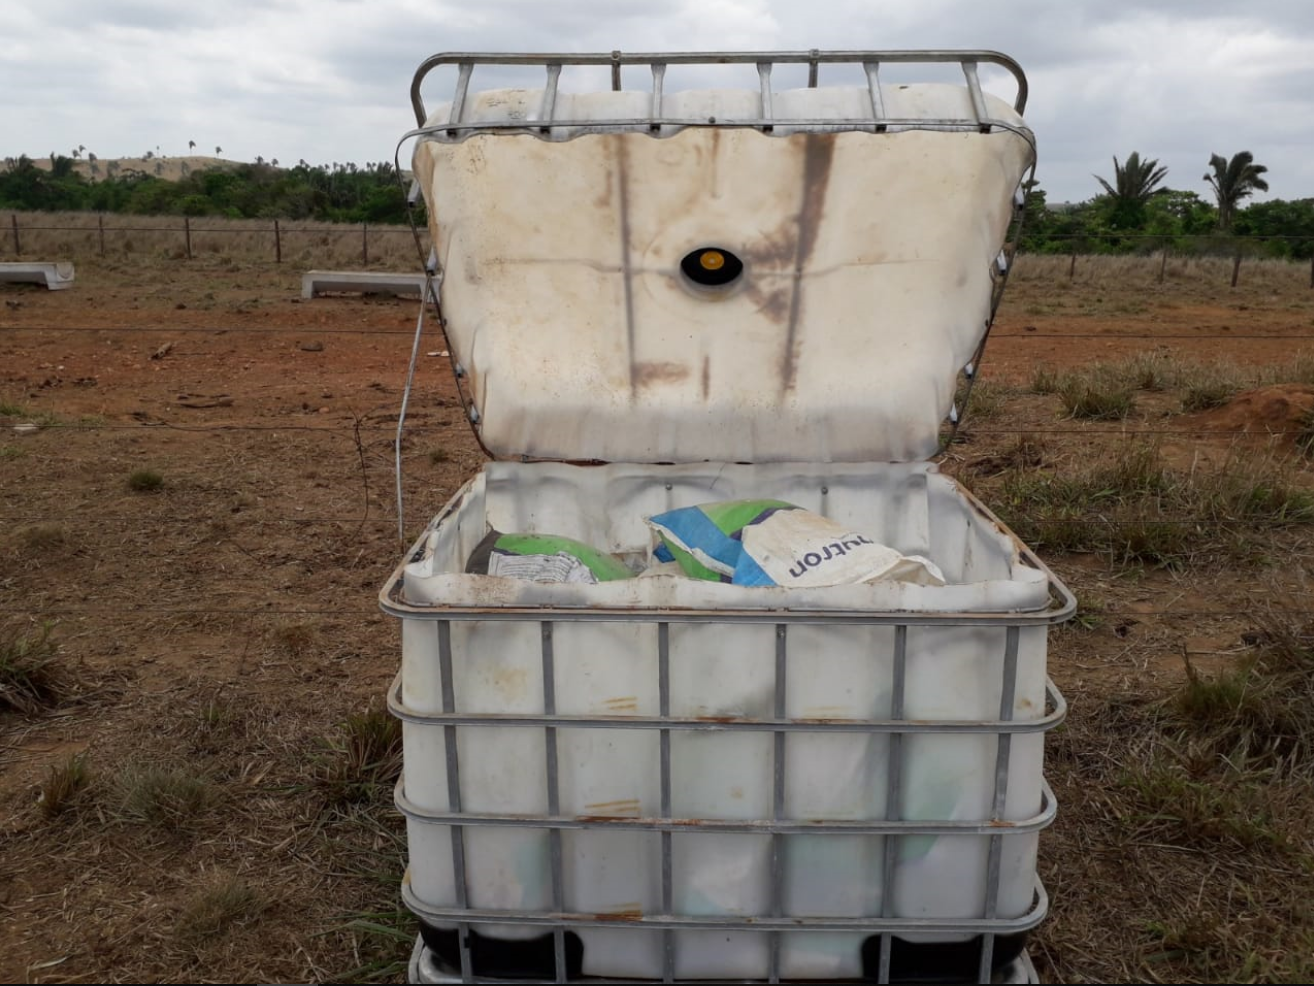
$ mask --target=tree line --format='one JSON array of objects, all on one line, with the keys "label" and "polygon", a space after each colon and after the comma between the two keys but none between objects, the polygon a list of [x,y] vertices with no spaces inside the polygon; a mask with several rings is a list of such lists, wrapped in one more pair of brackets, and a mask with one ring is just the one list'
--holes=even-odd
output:
[{"label": "tree line", "polygon": [[[1049,205],[1044,189],[1032,182],[1027,189],[1027,216],[1019,245],[1024,251],[1046,253],[1134,253],[1166,249],[1188,253],[1235,253],[1238,236],[1267,238],[1251,248],[1262,255],[1307,259],[1314,255],[1314,198],[1245,203],[1255,191],[1267,191],[1266,169],[1246,150],[1227,158],[1213,153],[1201,182],[1208,187],[1212,201],[1195,192],[1166,186],[1167,169],[1134,151],[1121,163],[1115,155],[1113,177],[1094,176],[1100,193],[1075,205]],[[119,170],[110,162],[93,162],[104,176],[94,182],[76,170],[74,158],[51,154],[50,169],[39,168],[27,157],[9,160],[0,174],[0,208],[34,211],[77,211],[263,219],[282,218],[357,223],[405,223],[405,196],[392,163],[311,165],[301,160],[295,167],[278,167],[276,161],[194,170],[173,181],[137,170]]]},{"label": "tree line", "polygon": [[1307,259],[1314,255],[1314,198],[1243,203],[1257,191],[1267,191],[1266,166],[1256,163],[1250,151],[1240,151],[1229,158],[1213,153],[1201,181],[1208,186],[1213,202],[1193,191],[1176,189],[1164,185],[1168,169],[1134,151],[1121,163],[1115,155],[1112,179],[1094,176],[1102,193],[1076,205],[1050,206],[1043,189],[1033,182],[1027,187],[1027,210],[1020,243],[1022,251],[1046,253],[1136,253],[1166,249],[1186,253],[1236,253],[1240,237],[1267,239],[1251,240],[1250,251],[1265,256]]},{"label": "tree line", "polygon": [[113,162],[96,162],[105,175],[94,182],[79,172],[71,157],[52,155],[49,169],[39,168],[27,156],[9,160],[0,172],[0,208],[30,211],[89,211],[154,215],[215,216],[238,219],[286,219],[357,223],[406,223],[405,194],[392,163],[312,165],[302,161],[293,167],[281,168],[273,161],[192,170],[173,181],[137,170],[111,167]]}]

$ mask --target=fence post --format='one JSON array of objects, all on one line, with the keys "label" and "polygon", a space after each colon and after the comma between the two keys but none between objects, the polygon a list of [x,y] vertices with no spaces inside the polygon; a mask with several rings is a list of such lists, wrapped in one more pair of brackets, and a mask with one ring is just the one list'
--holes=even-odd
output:
[{"label": "fence post", "polygon": [[16,214],[11,214],[11,219],[14,248],[14,252],[16,256],[21,255],[21,247],[18,223]]},{"label": "fence post", "polygon": [[276,263],[281,264],[281,243],[280,224],[277,218],[274,221]]},{"label": "fence post", "polygon": [[1069,270],[1069,280],[1073,280],[1075,275],[1075,268],[1077,257],[1077,255],[1074,251],[1071,256]]},{"label": "fence post", "polygon": [[1158,273],[1158,283],[1162,284],[1164,282],[1167,259],[1167,249],[1165,248],[1162,252],[1161,264]]},{"label": "fence post", "polygon": [[1314,289],[1314,255],[1311,255],[1311,261],[1310,284],[1311,289]]},{"label": "fence post", "polygon": [[190,217],[184,217],[184,227],[185,235],[186,255],[188,260],[192,260],[192,249],[191,240],[190,221]]},{"label": "fence post", "polygon": [[1238,285],[1239,272],[1242,260],[1242,256],[1239,251],[1234,258],[1231,280],[1231,287],[1234,288]]},{"label": "fence post", "polygon": [[368,224],[364,222],[362,224],[362,265],[367,267],[369,262],[368,249]]},{"label": "fence post", "polygon": [[104,259],[105,253],[105,235],[103,219],[103,213],[98,213],[98,228],[99,250],[99,256]]}]

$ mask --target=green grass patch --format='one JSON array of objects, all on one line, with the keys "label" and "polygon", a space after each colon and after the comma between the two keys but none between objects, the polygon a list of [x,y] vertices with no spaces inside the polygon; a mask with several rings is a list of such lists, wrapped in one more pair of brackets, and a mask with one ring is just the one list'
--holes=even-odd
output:
[{"label": "green grass patch", "polygon": [[136,492],[156,492],[163,488],[165,481],[161,474],[153,470],[141,469],[131,473],[126,481],[129,489]]},{"label": "green grass patch", "polygon": [[144,823],[155,827],[171,829],[190,825],[214,800],[214,792],[208,779],[194,768],[182,765],[138,764],[126,765],[112,780],[113,814],[121,821]]}]

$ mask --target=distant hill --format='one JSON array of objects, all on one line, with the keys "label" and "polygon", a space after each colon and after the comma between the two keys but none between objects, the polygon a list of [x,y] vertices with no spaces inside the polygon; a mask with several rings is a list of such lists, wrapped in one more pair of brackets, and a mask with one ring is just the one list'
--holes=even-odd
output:
[{"label": "distant hill", "polygon": [[[111,173],[122,175],[131,171],[137,171],[171,181],[176,181],[193,171],[231,169],[238,167],[242,163],[211,156],[194,155],[177,157],[156,156],[149,159],[138,157],[112,158],[99,158],[94,161],[80,157],[73,160],[74,171],[92,181],[107,177]],[[47,171],[52,168],[49,156],[35,156],[30,159],[36,167]]]}]

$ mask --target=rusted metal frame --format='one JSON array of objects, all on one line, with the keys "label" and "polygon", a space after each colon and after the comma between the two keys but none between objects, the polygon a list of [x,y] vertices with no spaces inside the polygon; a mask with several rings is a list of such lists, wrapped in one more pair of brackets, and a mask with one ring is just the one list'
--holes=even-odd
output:
[{"label": "rusted metal frame", "polygon": [[811,821],[785,819],[735,820],[727,819],[613,816],[581,816],[439,811],[418,807],[405,795],[404,777],[394,788],[394,801],[398,810],[416,822],[443,827],[453,825],[530,829],[593,830],[760,835],[794,835],[929,836],[1021,836],[1038,833],[1052,824],[1057,812],[1057,802],[1047,782],[1042,780],[1042,798],[1038,813],[1032,817],[1015,821],[942,821],[889,819]]},{"label": "rusted metal frame", "polygon": [[515,728],[594,728],[675,730],[686,732],[735,732],[879,733],[884,734],[931,733],[950,735],[1038,734],[1053,729],[1066,718],[1067,702],[1050,679],[1046,679],[1047,714],[1035,720],[973,720],[839,719],[829,720],[789,718],[714,717],[579,715],[512,713],[414,712],[401,699],[401,682],[398,674],[389,693],[389,710],[401,720],[423,725],[493,726]]},{"label": "rusted metal frame", "polygon": [[402,885],[402,899],[410,910],[425,921],[435,924],[450,924],[460,920],[472,924],[520,924],[549,927],[558,924],[565,928],[629,927],[691,931],[834,932],[955,935],[993,933],[997,935],[1015,934],[1030,930],[1043,921],[1048,911],[1049,898],[1039,878],[1034,885],[1031,907],[1016,919],[986,919],[839,917],[813,918],[803,917],[648,915],[600,915],[571,912],[559,913],[513,909],[497,910],[478,908],[437,907],[420,901],[408,883]]}]

